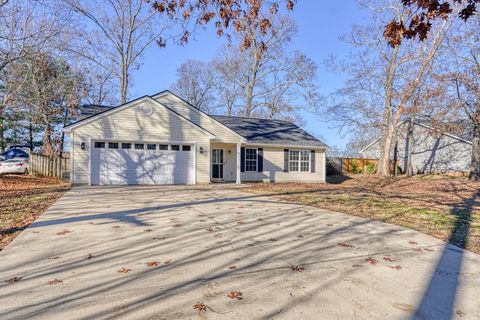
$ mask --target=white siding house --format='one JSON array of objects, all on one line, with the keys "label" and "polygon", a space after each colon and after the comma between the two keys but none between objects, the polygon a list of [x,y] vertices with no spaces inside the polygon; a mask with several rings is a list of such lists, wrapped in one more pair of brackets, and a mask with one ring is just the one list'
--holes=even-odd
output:
[{"label": "white siding house", "polygon": [[94,112],[87,113],[77,121],[65,127],[65,132],[69,135],[72,142],[71,159],[71,183],[76,184],[103,185],[130,184],[189,184],[219,182],[266,181],[267,182],[325,182],[325,145],[320,141],[293,124],[286,121],[213,116],[204,113],[168,91],[164,91],[153,96],[145,96],[116,107],[96,108]]}]

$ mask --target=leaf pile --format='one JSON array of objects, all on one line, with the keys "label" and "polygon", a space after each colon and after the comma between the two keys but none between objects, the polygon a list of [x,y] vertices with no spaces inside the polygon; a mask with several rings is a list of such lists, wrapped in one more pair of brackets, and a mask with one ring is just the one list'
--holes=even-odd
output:
[{"label": "leaf pile", "polygon": [[196,310],[200,312],[205,312],[207,308],[208,307],[204,304],[199,302],[195,304],[194,303],[193,308]]}]

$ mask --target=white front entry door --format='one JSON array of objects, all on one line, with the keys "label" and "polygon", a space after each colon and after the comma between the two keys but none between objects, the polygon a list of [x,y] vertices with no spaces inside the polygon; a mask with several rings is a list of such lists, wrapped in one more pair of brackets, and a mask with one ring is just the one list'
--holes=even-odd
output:
[{"label": "white front entry door", "polygon": [[92,142],[91,165],[91,184],[96,185],[118,185],[141,184],[191,184],[195,183],[194,150],[194,146],[189,144],[162,144],[135,142]]}]

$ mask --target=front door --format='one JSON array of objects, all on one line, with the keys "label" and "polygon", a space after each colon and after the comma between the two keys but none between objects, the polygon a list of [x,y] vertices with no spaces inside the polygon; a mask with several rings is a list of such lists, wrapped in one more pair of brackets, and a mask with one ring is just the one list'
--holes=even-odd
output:
[{"label": "front door", "polygon": [[212,180],[223,180],[224,178],[224,150],[222,149],[212,149]]}]

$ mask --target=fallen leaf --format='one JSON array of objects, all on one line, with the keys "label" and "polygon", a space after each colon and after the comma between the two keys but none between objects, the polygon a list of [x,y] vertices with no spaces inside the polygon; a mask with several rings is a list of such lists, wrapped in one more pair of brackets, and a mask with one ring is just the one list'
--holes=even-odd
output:
[{"label": "fallen leaf", "polygon": [[94,257],[92,254],[89,254],[86,259],[90,259]]},{"label": "fallen leaf", "polygon": [[120,268],[122,269],[117,270],[118,273],[127,273],[132,270],[124,267]]},{"label": "fallen leaf", "polygon": [[64,235],[71,232],[72,231],[70,231],[66,229],[65,229],[61,231],[56,233],[58,235]]},{"label": "fallen leaf", "polygon": [[245,224],[245,222],[243,221],[237,221],[238,224]]},{"label": "fallen leaf", "polygon": [[459,309],[456,309],[456,313],[459,317],[463,317],[465,314],[466,313]]},{"label": "fallen leaf", "polygon": [[227,298],[228,297],[231,299],[236,299],[241,300],[243,299],[242,294],[243,296],[243,293],[239,291],[231,291],[231,292],[227,294]]},{"label": "fallen leaf", "polygon": [[279,240],[276,238],[271,238],[268,240],[274,242],[277,241]]},{"label": "fallen leaf", "polygon": [[116,229],[121,227],[117,225],[113,225],[115,226],[112,226],[112,228]]},{"label": "fallen leaf", "polygon": [[150,262],[146,262],[146,265],[150,267],[158,266],[161,262],[159,261],[148,261]]},{"label": "fallen leaf", "polygon": [[411,250],[418,252],[422,252],[422,249],[420,248],[414,248]]},{"label": "fallen leaf", "polygon": [[228,267],[230,268],[228,269],[233,270],[237,268],[237,266],[233,265],[232,265]]},{"label": "fallen leaf", "polygon": [[409,244],[413,245],[417,245],[418,243],[414,241],[409,241]]},{"label": "fallen leaf", "polygon": [[333,224],[327,224],[327,226],[333,226]]},{"label": "fallen leaf", "polygon": [[206,229],[205,230],[209,232],[213,232],[215,230],[211,227],[210,227]]},{"label": "fallen leaf", "polygon": [[337,245],[344,247],[350,247],[348,248],[354,247],[352,245],[345,243],[337,243]]},{"label": "fallen leaf", "polygon": [[395,266],[389,266],[389,268],[399,270],[403,267],[400,266],[399,265]]},{"label": "fallen leaf", "polygon": [[22,278],[23,280],[23,277],[19,277],[15,276],[16,277],[13,277],[7,280],[5,280],[5,282],[10,283],[12,283],[20,281]]},{"label": "fallen leaf", "polygon": [[165,237],[153,237],[153,239],[158,240],[163,240],[167,238]]},{"label": "fallen leaf", "polygon": [[54,256],[47,259],[53,260],[61,258],[60,256]]},{"label": "fallen leaf", "polygon": [[154,230],[150,229],[145,229],[144,232],[151,232]]},{"label": "fallen leaf", "polygon": [[63,281],[58,279],[53,279],[55,280],[51,280],[46,283],[49,285],[53,285],[63,283]]},{"label": "fallen leaf", "polygon": [[436,250],[428,248],[424,248],[423,250],[431,252],[434,252]]},{"label": "fallen leaf", "polygon": [[383,260],[389,262],[393,262],[394,260],[388,257],[383,257]]},{"label": "fallen leaf", "polygon": [[199,302],[195,304],[194,303],[193,308],[196,310],[200,312],[202,312],[206,311],[207,307],[205,304]]},{"label": "fallen leaf", "polygon": [[258,217],[257,221],[263,221],[265,219],[259,218]]},{"label": "fallen leaf", "polygon": [[305,269],[305,267],[299,266],[291,266],[291,270],[294,271],[299,272],[303,272]]},{"label": "fallen leaf", "polygon": [[302,235],[297,235],[297,238],[304,238],[304,236]]},{"label": "fallen leaf", "polygon": [[376,265],[378,261],[374,259],[371,257],[368,258],[364,260],[372,265]]},{"label": "fallen leaf", "polygon": [[163,263],[165,264],[167,264],[171,263],[172,260],[170,258],[169,260],[167,260]]},{"label": "fallen leaf", "polygon": [[307,213],[309,214],[305,214],[305,216],[313,216],[313,213]]},{"label": "fallen leaf", "polygon": [[180,227],[183,225],[179,224],[175,224],[175,225],[172,226],[174,227]]}]

